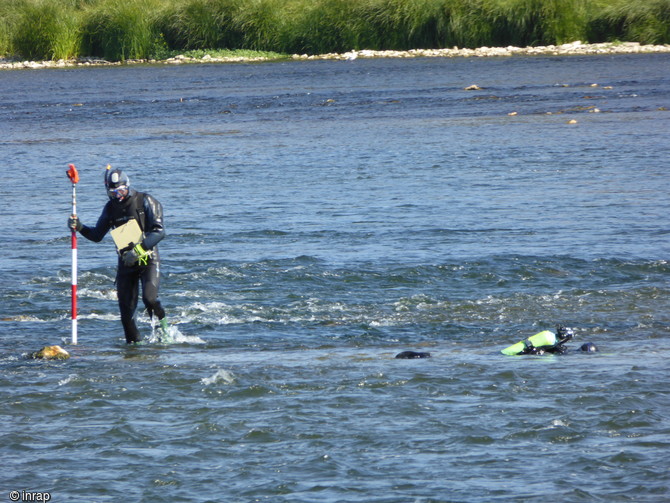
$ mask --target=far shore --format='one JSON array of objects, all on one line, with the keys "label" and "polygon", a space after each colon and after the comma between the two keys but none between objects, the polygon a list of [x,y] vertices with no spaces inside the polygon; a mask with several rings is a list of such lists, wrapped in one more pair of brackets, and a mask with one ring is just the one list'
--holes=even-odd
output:
[{"label": "far shore", "polygon": [[317,55],[296,54],[273,57],[261,56],[257,57],[241,56],[233,56],[218,57],[214,51],[201,57],[193,57],[185,55],[178,55],[162,60],[147,59],[112,62],[103,59],[87,57],[69,60],[47,61],[19,61],[0,57],[0,70],[80,67],[95,66],[113,66],[147,64],[161,64],[170,65],[193,64],[232,63],[303,60],[337,60],[350,61],[359,58],[396,58],[439,57],[448,58],[534,56],[612,55],[619,54],[633,54],[666,53],[670,52],[670,44],[660,45],[644,45],[634,42],[604,43],[589,44],[576,41],[568,44],[531,47],[483,47],[475,49],[465,49],[456,47],[449,49],[415,49],[404,51],[385,50],[387,51],[363,50]]}]

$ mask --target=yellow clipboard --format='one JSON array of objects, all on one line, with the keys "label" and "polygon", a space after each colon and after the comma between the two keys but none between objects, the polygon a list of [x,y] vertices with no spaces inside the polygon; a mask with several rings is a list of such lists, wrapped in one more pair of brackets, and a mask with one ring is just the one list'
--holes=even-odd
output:
[{"label": "yellow clipboard", "polygon": [[118,252],[119,251],[130,246],[141,242],[143,235],[142,231],[136,219],[132,219],[124,224],[111,230],[110,232],[115,243]]}]

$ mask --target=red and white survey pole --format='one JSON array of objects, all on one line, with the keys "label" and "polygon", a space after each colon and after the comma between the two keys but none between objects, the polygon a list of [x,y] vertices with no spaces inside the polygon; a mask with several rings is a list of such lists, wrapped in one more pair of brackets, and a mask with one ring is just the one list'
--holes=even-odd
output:
[{"label": "red and white survey pole", "polygon": [[[71,294],[72,300],[71,314],[72,320],[72,344],[77,345],[77,241],[76,230],[72,228],[71,237],[72,259],[72,277],[71,286],[72,290]],[[76,185],[80,179],[76,168],[74,164],[69,164],[69,168],[66,172],[72,184],[72,215],[76,217]]]}]

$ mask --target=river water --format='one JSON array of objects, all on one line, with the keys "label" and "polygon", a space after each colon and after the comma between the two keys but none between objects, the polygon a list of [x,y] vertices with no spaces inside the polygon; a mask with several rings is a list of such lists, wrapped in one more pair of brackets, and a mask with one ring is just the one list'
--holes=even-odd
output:
[{"label": "river water", "polygon": [[[289,502],[661,502],[670,500],[670,408],[669,195],[670,55],[474,59],[359,60],[187,66],[153,66],[11,71],[0,73],[1,233],[0,436],[2,501],[48,492],[52,501]],[[165,208],[167,236],[161,244],[162,300],[172,324],[173,343],[157,342],[145,313],[137,312],[146,341],[134,348],[125,346],[114,293],[115,256],[109,236],[100,245],[79,238],[79,345],[70,345],[70,238],[66,226],[72,188],[64,172],[71,161],[79,167],[78,212],[84,224],[94,224],[105,201],[103,167],[108,163],[127,171],[135,188],[154,194]],[[559,323],[576,328],[569,355],[505,357],[501,348]],[[73,357],[57,363],[32,360],[26,356],[48,344],[62,344]],[[393,357],[402,350],[429,351],[433,358],[402,361]],[[578,347],[591,340],[600,352],[580,355]]]}]

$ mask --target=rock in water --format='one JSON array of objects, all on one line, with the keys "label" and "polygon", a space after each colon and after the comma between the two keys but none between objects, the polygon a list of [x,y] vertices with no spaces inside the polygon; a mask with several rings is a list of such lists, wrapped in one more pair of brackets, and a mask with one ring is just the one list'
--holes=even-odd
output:
[{"label": "rock in water", "polygon": [[32,358],[36,359],[57,360],[62,360],[70,358],[70,354],[64,349],[57,345],[51,346],[46,346],[39,351],[32,354]]}]

